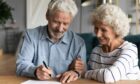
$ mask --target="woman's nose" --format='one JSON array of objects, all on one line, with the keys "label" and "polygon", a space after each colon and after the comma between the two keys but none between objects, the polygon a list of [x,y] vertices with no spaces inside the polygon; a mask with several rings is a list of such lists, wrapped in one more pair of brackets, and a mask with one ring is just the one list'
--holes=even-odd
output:
[{"label": "woman's nose", "polygon": [[97,32],[96,30],[96,35],[97,37],[101,37],[101,33],[102,34],[100,30],[98,30]]}]

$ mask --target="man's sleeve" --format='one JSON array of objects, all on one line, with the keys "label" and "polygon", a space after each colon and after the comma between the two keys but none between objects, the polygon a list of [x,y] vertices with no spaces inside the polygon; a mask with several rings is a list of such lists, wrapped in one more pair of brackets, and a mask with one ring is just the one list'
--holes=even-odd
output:
[{"label": "man's sleeve", "polygon": [[87,63],[86,50],[85,42],[83,41],[81,46],[80,47],[79,54],[77,55],[81,56],[81,58],[85,65],[85,69],[87,70]]},{"label": "man's sleeve", "polygon": [[28,32],[27,32],[22,36],[20,46],[19,44],[18,50],[16,55],[17,55],[16,67],[16,71],[17,75],[24,76],[35,77],[34,72],[36,68],[36,67],[32,62],[34,55],[34,46],[33,41],[32,41],[30,36]]}]

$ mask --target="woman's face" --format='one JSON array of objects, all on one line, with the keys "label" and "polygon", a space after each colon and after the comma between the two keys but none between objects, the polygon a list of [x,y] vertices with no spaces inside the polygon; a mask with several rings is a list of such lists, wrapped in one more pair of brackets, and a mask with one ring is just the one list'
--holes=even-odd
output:
[{"label": "woman's face", "polygon": [[98,39],[100,44],[103,45],[108,45],[113,42],[113,41],[116,37],[116,33],[114,32],[112,28],[104,23],[98,22],[99,23],[95,23],[95,26],[94,31]]}]

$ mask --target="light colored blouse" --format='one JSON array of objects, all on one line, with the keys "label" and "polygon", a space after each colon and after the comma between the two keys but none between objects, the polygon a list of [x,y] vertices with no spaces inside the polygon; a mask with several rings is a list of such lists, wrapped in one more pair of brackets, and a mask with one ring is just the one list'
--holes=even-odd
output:
[{"label": "light colored blouse", "polygon": [[110,82],[114,82],[120,80],[134,80],[138,79],[138,75],[140,71],[138,65],[138,54],[136,45],[133,44],[127,41],[125,41],[121,46],[111,52],[107,53],[104,53],[100,45],[94,48],[89,59],[88,65],[89,65],[90,70],[88,70],[85,74],[85,78],[97,80],[101,82],[110,83]]}]

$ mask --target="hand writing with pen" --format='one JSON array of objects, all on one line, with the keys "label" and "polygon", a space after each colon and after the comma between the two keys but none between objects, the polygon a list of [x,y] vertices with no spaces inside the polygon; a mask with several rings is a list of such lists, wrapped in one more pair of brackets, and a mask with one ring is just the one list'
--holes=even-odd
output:
[{"label": "hand writing with pen", "polygon": [[44,65],[45,62],[43,60],[43,65],[41,65],[37,68],[35,73],[37,78],[40,80],[45,80],[53,78],[51,77],[53,73],[52,69],[50,68],[45,64]]},{"label": "hand writing with pen", "polygon": [[[81,74],[85,69],[84,63],[81,58],[80,56],[76,56],[78,57],[74,60],[72,62],[69,66],[69,67],[68,71],[65,72],[57,75],[56,77],[60,82],[65,83],[69,83],[69,82],[77,80],[81,75]],[[43,60],[43,65],[40,65],[36,70],[36,75],[39,80],[45,80],[53,78],[52,77],[53,72],[51,68],[48,67],[44,61]]]}]

